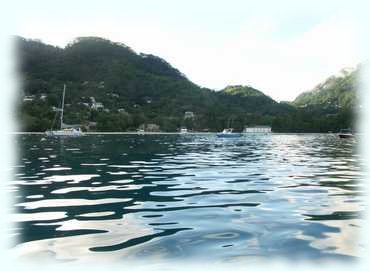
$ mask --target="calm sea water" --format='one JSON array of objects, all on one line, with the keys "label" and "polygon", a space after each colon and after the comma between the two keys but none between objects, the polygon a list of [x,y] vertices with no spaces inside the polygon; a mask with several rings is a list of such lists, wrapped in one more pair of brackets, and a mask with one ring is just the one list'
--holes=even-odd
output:
[{"label": "calm sea water", "polygon": [[45,138],[41,135],[19,135],[17,142],[19,149],[18,164],[14,167],[15,177],[9,188],[16,198],[12,218],[17,223],[13,231],[16,240],[15,249],[21,257],[57,259],[61,261],[103,259],[123,261],[129,259],[151,259],[202,258],[224,260],[276,256],[291,259],[303,257],[311,259],[355,259],[362,250],[359,234],[362,226],[361,213],[364,209],[361,164],[356,141],[339,139],[333,135],[251,135],[238,139],[219,139],[214,135],[90,135],[80,138]]}]

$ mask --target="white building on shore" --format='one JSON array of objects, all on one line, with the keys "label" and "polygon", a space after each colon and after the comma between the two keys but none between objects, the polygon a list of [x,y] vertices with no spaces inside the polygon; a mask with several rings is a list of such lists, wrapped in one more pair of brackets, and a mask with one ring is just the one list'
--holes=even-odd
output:
[{"label": "white building on shore", "polygon": [[245,133],[271,133],[272,131],[270,126],[249,126],[251,127],[246,127],[244,130]]}]

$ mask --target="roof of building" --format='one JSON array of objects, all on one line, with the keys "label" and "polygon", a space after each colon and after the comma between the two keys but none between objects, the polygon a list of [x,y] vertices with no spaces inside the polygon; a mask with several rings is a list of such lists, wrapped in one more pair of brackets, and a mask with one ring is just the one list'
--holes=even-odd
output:
[{"label": "roof of building", "polygon": [[244,128],[271,128],[271,126],[263,125],[258,125],[254,126],[247,126]]}]

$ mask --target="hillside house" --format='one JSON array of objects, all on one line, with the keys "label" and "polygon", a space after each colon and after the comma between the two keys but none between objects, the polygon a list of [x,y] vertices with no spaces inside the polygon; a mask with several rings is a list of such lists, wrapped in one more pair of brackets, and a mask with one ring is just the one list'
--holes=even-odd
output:
[{"label": "hillside house", "polygon": [[91,104],[90,108],[94,110],[96,110],[103,109],[104,107],[104,105],[100,102],[96,102],[95,98],[94,97],[90,97],[91,103]]},{"label": "hillside house", "polygon": [[35,96],[33,95],[29,95],[31,96],[24,96],[23,101],[24,102],[32,102],[35,98]]},{"label": "hillside house", "polygon": [[184,115],[184,118],[187,119],[191,119],[195,118],[195,116],[193,112],[191,111],[186,111]]}]

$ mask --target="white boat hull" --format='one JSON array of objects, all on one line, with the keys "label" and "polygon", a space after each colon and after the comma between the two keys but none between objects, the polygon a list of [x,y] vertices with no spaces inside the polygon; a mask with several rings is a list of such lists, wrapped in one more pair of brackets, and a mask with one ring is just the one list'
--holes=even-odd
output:
[{"label": "white boat hull", "polygon": [[46,131],[45,134],[46,136],[61,137],[76,137],[83,136],[84,134],[82,131],[73,129],[71,130],[54,130]]},{"label": "white boat hull", "polygon": [[60,119],[60,130],[47,130],[45,133],[46,136],[59,137],[76,137],[83,136],[84,134],[80,128],[68,128],[64,126],[66,126],[63,122],[64,105],[64,101],[65,95],[66,85],[64,84],[62,100],[62,106],[60,110],[61,114]]},{"label": "white boat hull", "polygon": [[355,136],[353,134],[345,133],[342,133],[338,134],[338,137],[341,138],[352,138]]}]

